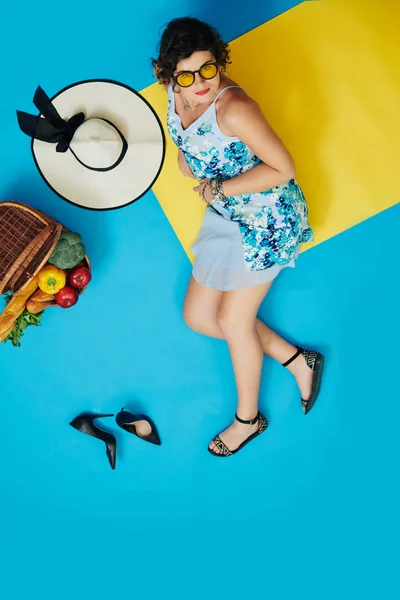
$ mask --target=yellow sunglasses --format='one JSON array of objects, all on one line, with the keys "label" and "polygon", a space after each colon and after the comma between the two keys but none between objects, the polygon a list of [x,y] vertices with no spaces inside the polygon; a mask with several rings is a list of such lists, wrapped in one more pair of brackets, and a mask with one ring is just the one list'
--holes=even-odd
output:
[{"label": "yellow sunglasses", "polygon": [[172,77],[173,80],[181,87],[190,87],[195,81],[195,76],[197,72],[204,80],[208,80],[212,79],[217,75],[219,66],[217,62],[211,63],[206,63],[199,68],[198,70],[194,71],[183,71]]}]

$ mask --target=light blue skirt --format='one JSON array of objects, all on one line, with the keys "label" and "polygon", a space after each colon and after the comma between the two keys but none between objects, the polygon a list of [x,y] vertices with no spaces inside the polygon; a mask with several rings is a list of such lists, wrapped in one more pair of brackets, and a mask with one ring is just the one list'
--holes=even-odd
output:
[{"label": "light blue skirt", "polygon": [[200,231],[191,249],[195,257],[192,274],[195,280],[204,287],[225,291],[230,291],[252,287],[272,281],[279,274],[282,269],[295,266],[295,261],[300,251],[300,244],[294,256],[287,264],[274,266],[265,270],[253,271],[246,265],[242,242],[242,236],[237,222],[225,218],[211,208],[207,207]]}]

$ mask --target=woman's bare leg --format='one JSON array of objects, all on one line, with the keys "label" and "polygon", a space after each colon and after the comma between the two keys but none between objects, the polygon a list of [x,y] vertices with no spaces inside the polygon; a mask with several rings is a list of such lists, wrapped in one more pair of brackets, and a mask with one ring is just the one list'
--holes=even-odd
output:
[{"label": "woman's bare leg", "polygon": [[[219,339],[225,339],[218,321],[222,299],[225,294],[230,293],[203,287],[191,277],[184,304],[184,318],[188,326],[200,334]],[[273,358],[282,364],[296,352],[296,348],[272,330],[257,318],[255,327],[259,336],[263,353]],[[302,354],[286,368],[295,376],[302,398],[308,399],[311,393],[312,373],[306,364],[304,358]]]}]

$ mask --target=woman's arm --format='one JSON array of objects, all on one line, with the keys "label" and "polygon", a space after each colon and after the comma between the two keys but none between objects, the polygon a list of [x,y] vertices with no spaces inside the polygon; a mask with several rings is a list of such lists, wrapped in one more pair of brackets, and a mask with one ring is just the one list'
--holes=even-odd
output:
[{"label": "woman's arm", "polygon": [[228,135],[236,136],[251,149],[262,162],[258,165],[244,173],[224,182],[223,187],[224,195],[228,197],[240,194],[253,193],[264,191],[270,189],[295,177],[295,167],[293,159],[283,143],[268,123],[257,103],[249,97],[241,97],[237,96],[225,104],[224,109],[219,117],[219,121],[224,131],[229,131]]}]

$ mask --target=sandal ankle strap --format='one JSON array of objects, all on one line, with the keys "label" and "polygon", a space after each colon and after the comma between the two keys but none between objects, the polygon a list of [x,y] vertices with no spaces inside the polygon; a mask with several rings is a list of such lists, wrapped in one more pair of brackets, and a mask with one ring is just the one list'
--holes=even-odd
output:
[{"label": "sandal ankle strap", "polygon": [[254,419],[250,420],[242,420],[241,417],[240,419],[236,413],[235,418],[239,423],[250,425],[256,424],[259,419],[259,415],[260,413],[258,412],[256,417]]},{"label": "sandal ankle strap", "polygon": [[294,361],[298,356],[304,352],[302,348],[297,347],[297,352],[290,358],[284,363],[281,364],[283,365],[281,366],[286,367]]}]

